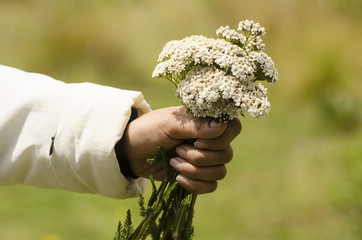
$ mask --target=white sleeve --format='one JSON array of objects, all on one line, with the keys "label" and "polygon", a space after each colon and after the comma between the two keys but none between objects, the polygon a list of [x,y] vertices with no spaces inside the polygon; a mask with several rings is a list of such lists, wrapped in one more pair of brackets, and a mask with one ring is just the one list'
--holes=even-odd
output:
[{"label": "white sleeve", "polygon": [[94,193],[113,198],[122,198],[135,197],[142,193],[147,183],[145,178],[129,179],[122,175],[120,171],[114,148],[115,144],[120,140],[131,114],[131,107],[135,108],[141,114],[148,112],[150,108],[140,92],[122,90],[89,83],[73,84],[66,84],[62,82],[40,74],[28,73],[12,68],[0,65],[0,185],[24,184],[42,188],[56,188],[85,193]]}]

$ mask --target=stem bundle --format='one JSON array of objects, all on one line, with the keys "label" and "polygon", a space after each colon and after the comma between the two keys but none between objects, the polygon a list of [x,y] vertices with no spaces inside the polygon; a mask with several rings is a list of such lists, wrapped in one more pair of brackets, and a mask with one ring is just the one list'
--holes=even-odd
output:
[{"label": "stem bundle", "polygon": [[141,195],[139,203],[141,209],[140,213],[143,218],[137,228],[133,232],[133,227],[127,225],[132,224],[130,213],[129,213],[123,227],[120,222],[114,240],[142,240],[147,238],[147,236],[151,236],[153,240],[188,240],[192,238],[193,234],[193,223],[194,207],[197,195],[190,193],[180,186],[175,180],[178,172],[168,165],[170,158],[164,150],[160,146],[158,149],[159,155],[155,161],[162,160],[165,165],[164,169],[165,169],[166,178],[157,188],[151,175],[152,193],[146,208],[144,205],[144,199]]}]

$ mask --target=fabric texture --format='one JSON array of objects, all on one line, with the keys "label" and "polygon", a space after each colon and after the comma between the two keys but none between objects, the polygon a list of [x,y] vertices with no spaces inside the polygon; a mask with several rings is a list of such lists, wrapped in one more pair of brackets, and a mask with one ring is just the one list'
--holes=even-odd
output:
[{"label": "fabric texture", "polygon": [[146,179],[142,178],[132,179],[121,174],[114,148],[117,142],[121,139],[126,126],[130,118],[132,108],[136,109],[139,116],[151,110],[140,92],[123,90],[89,83],[67,84],[44,75],[26,72],[13,68],[0,65],[0,185],[24,184],[42,188],[58,188],[81,193],[93,193],[113,198],[124,198],[135,197],[142,193],[147,183]]}]

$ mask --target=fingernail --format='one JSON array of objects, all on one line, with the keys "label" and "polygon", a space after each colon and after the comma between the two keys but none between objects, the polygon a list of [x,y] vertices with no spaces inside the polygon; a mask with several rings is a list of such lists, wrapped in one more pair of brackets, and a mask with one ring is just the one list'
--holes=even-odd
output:
[{"label": "fingernail", "polygon": [[176,178],[176,181],[181,184],[186,184],[186,180],[185,179],[182,175],[178,175]]},{"label": "fingernail", "polygon": [[174,169],[178,170],[181,163],[174,158],[173,158],[171,159],[170,160],[170,164]]},{"label": "fingernail", "polygon": [[220,126],[224,124],[223,122],[218,122],[214,120],[213,120],[209,122],[209,126],[212,128],[215,128]]},{"label": "fingernail", "polygon": [[185,158],[186,156],[186,152],[184,148],[182,147],[177,147],[176,149],[176,153],[181,157]]},{"label": "fingernail", "polygon": [[207,149],[208,147],[209,146],[205,143],[198,140],[196,141],[195,141],[194,145],[196,148],[203,149]]}]

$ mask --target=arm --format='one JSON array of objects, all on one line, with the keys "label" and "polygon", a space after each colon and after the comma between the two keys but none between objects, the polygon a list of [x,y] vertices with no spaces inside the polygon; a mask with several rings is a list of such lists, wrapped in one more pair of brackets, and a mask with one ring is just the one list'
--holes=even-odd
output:
[{"label": "arm", "polygon": [[[188,190],[195,193],[205,193],[215,191],[218,181],[226,175],[226,164],[232,160],[231,142],[241,131],[240,121],[236,119],[228,123],[216,124],[208,119],[195,118],[182,107],[173,107],[161,109],[151,112],[149,107],[139,92],[127,91],[87,83],[79,84],[66,84],[43,75],[26,73],[12,68],[0,66],[0,185],[21,184],[45,188],[59,188],[77,192],[95,193],[114,198],[124,198],[137,196],[142,193],[146,183],[146,179],[151,173],[158,180],[162,180],[163,176],[162,164],[149,165],[145,159],[155,156],[158,145],[169,151],[176,151],[178,155],[169,163],[180,173],[176,180]],[[197,139],[194,146],[183,144],[186,139]],[[136,110],[138,117],[130,122],[131,109]],[[127,176],[138,176],[141,178],[131,178]]]},{"label": "arm", "polygon": [[121,174],[114,150],[114,146],[121,138],[131,114],[131,108],[135,107],[140,115],[151,110],[139,92],[127,91],[88,83],[76,84],[66,84],[43,75],[28,73],[0,65],[0,185],[22,184],[45,188],[59,188],[77,192],[95,193],[114,198],[125,198],[139,195],[144,189],[146,180],[142,178],[136,179],[127,178]]}]

